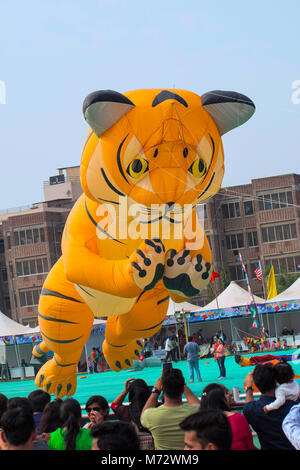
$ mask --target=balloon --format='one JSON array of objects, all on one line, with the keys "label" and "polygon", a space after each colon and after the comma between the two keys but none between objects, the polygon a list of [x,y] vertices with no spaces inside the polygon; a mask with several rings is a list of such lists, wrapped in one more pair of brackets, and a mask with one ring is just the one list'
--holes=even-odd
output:
[{"label": "balloon", "polygon": [[32,352],[37,358],[52,350],[55,356],[41,368],[35,380],[36,385],[58,397],[74,395],[76,388],[76,368],[83,348],[90,335],[94,317],[107,317],[103,351],[107,364],[115,371],[131,368],[134,360],[140,357],[144,337],[151,337],[158,331],[163,323],[170,298],[180,303],[196,296],[208,285],[213,272],[212,257],[208,241],[199,220],[201,214],[195,207],[217,193],[221,187],[224,171],[222,135],[247,121],[256,109],[251,99],[238,93],[217,90],[200,96],[187,90],[147,89],[127,92],[123,94],[109,90],[97,91],[88,95],[83,104],[84,117],[91,128],[84,143],[81,164],[81,183],[83,192],[69,214],[62,238],[62,256],[53,267],[45,280],[39,302],[39,323],[43,341]]}]

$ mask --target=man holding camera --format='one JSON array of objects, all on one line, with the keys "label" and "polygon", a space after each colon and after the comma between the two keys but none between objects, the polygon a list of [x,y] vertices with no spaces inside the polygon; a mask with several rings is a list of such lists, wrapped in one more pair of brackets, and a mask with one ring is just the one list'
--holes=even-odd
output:
[{"label": "man holding camera", "polygon": [[[142,425],[150,431],[153,437],[154,441],[155,450],[171,450],[176,449],[181,451],[184,447],[184,431],[180,428],[179,424],[188,416],[199,411],[200,402],[196,395],[186,386],[181,370],[170,368],[169,370],[165,370],[162,375],[157,381],[154,388],[142,411],[141,420]],[[164,404],[158,407],[158,399],[162,391],[164,398]],[[188,404],[183,404],[183,395],[185,396]]]}]

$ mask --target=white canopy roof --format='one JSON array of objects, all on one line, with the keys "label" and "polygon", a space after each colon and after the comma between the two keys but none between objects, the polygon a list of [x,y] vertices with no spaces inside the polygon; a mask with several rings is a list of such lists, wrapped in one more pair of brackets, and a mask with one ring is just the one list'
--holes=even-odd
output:
[{"label": "white canopy roof", "polygon": [[[211,302],[197,311],[214,310],[212,309],[227,308],[236,307],[240,306],[247,305],[253,300],[251,294],[250,296],[249,291],[239,286],[236,282],[232,281],[226,289],[215,299]],[[255,295],[253,295],[254,300],[256,304],[265,303],[265,300]]]},{"label": "white canopy roof", "polygon": [[0,313],[0,336],[7,336],[25,334],[35,333],[39,331],[39,329],[37,328],[31,328],[27,326],[22,325],[15,321],[11,319],[1,312]]},{"label": "white canopy roof", "polygon": [[[228,287],[215,299],[204,307],[200,307],[187,302],[180,303],[176,303],[170,300],[167,315],[172,315],[177,311],[181,311],[182,309],[187,312],[197,312],[210,310],[222,308],[227,308],[236,307],[240,306],[247,305],[252,301],[252,296],[250,296],[249,292],[241,287],[233,281],[232,281]],[[259,304],[266,303],[264,299],[257,296],[253,295],[255,303]]]},{"label": "white canopy roof", "polygon": [[174,315],[175,313],[176,312],[184,310],[186,312],[198,311],[200,307],[197,306],[188,302],[176,303],[171,299],[170,298],[167,314],[167,316]]},{"label": "white canopy roof", "polygon": [[300,299],[300,277],[298,277],[298,278],[291,286],[281,293],[271,299],[268,300],[268,302],[287,301]]}]

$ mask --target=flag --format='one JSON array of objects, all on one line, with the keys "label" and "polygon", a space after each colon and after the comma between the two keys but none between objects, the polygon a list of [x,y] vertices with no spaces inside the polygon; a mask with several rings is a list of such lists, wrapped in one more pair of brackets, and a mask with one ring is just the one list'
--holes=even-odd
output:
[{"label": "flag", "polygon": [[274,266],[272,265],[267,281],[267,300],[272,299],[272,298],[277,296],[277,290],[275,277],[274,270]]},{"label": "flag", "polygon": [[213,272],[211,276],[210,281],[211,282],[213,282],[216,278],[220,277],[220,274],[219,274],[214,271]]},{"label": "flag", "polygon": [[259,260],[257,268],[254,271],[254,272],[256,276],[259,281],[262,281],[262,273],[261,264]]},{"label": "flag", "polygon": [[255,318],[254,318],[252,326],[252,328],[258,328],[258,320]]},{"label": "flag", "polygon": [[298,272],[300,269],[300,264],[298,265],[297,266]]}]

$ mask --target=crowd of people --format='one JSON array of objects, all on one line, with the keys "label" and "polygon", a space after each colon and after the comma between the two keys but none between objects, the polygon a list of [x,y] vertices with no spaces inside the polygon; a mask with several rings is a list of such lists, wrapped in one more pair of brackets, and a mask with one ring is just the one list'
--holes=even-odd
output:
[{"label": "crowd of people", "polygon": [[[54,399],[45,391],[38,389],[33,391],[26,397],[8,398],[0,393],[0,450],[104,450],[115,451],[162,450],[291,450],[300,449],[300,415],[299,384],[293,379],[294,373],[290,364],[284,362],[274,366],[267,364],[258,364],[246,378],[246,400],[241,411],[235,405],[232,392],[221,383],[211,383],[204,388],[200,397],[196,396],[186,383],[181,370],[173,367],[164,370],[153,387],[141,379],[130,378],[125,383],[123,391],[109,404],[105,397],[98,395],[90,396],[85,405],[86,417],[82,412],[80,404],[75,398]],[[254,386],[260,391],[260,397],[255,400],[253,390]],[[260,446],[254,445],[253,430],[257,435]]]}]

